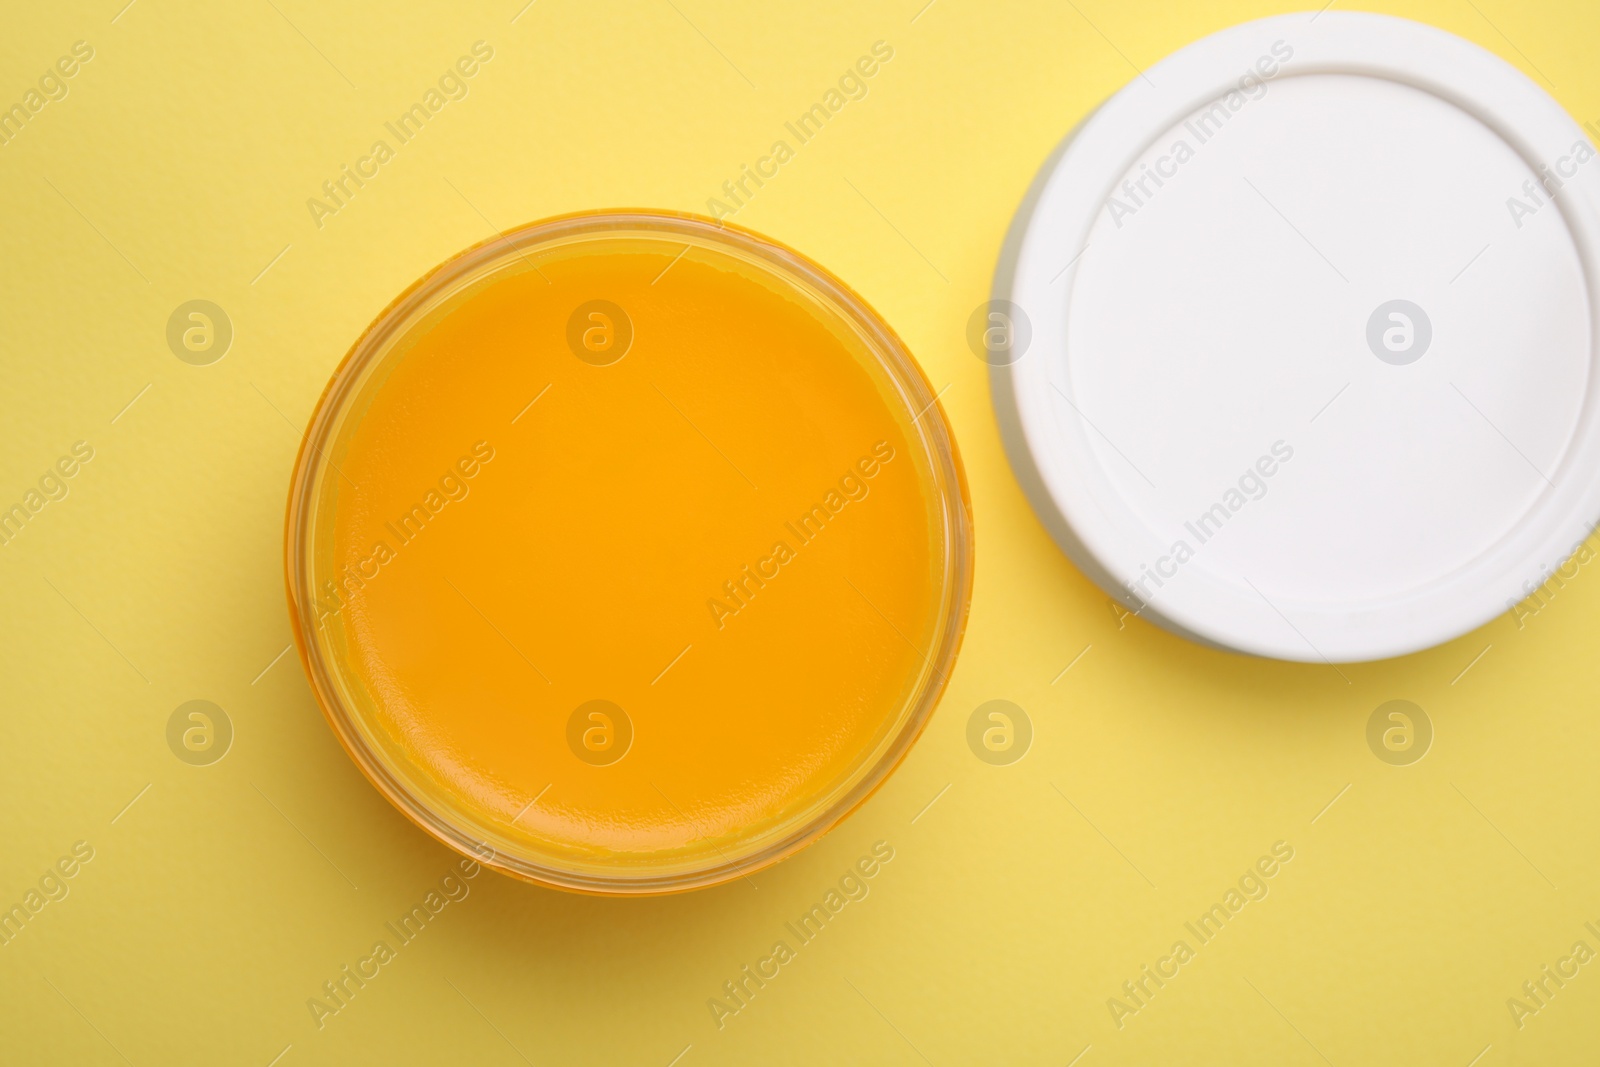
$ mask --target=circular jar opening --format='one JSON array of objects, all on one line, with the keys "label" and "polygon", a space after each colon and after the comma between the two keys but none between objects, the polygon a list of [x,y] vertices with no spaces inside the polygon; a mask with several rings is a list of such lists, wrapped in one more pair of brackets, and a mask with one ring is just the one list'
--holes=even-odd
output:
[{"label": "circular jar opening", "polygon": [[970,508],[956,445],[933,392],[898,338],[857,295],[807,258],[757,234],[697,216],[634,211],[576,215],[534,223],[459,254],[405,291],[354,344],[316,409],[292,478],[286,538],[287,581],[299,648],[320,704],[340,740],[381,793],[433,836],[503,872],[560,888],[611,894],[668,893],[728,881],[783,858],[826,832],[880,785],[922,731],[950,675],[964,626],[972,579]]}]

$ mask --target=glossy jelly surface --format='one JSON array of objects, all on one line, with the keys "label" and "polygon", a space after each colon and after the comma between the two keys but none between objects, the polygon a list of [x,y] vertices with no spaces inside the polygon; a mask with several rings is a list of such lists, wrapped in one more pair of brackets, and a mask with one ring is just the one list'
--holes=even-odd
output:
[{"label": "glossy jelly surface", "polygon": [[923,726],[953,662],[970,586],[970,527],[958,462],[939,406],[897,340],[851,292],[796,254],[756,236],[692,218],[643,214],[584,216],[535,225],[451,260],[394,304],[341,366],[311,426],[291,501],[288,574],[306,662],[334,729],[381,790],[429,831],[514,875],[593,892],[664,892],[729,879],[782,857],[826,830],[879,784]]}]

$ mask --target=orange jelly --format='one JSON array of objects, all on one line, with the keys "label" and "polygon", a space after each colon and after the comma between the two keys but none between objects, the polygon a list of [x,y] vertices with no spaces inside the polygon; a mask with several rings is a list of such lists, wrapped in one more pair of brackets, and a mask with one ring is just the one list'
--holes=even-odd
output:
[{"label": "orange jelly", "polygon": [[358,343],[323,396],[296,469],[288,527],[289,586],[301,649],[323,709],[358,764],[399,808],[440,839],[509,873],[564,888],[611,893],[665,892],[724,881],[779,859],[827,830],[880,784],[924,726],[954,661],[971,584],[970,522],[956,450],[935,397],[896,337],[850,290],[796,253],[745,231],[684,215],[618,213],[569,217],[527,227],[453,258],[403,295]]}]

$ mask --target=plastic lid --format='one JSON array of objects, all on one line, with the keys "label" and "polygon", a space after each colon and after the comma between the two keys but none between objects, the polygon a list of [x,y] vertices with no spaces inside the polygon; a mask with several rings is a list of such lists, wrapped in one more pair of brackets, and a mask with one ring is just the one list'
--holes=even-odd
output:
[{"label": "plastic lid", "polygon": [[1270,18],[1232,28],[1186,47],[1138,77],[1090,117],[1045,165],[1013,227],[990,309],[994,397],[1010,455],[1038,513],[1070,556],[1109,593],[1159,625],[1211,645],[1282,659],[1334,662],[1399,656],[1464,634],[1520,601],[1581,544],[1600,515],[1600,437],[1592,379],[1600,285],[1600,163],[1582,129],[1537,85],[1498,58],[1441,30],[1385,16],[1327,12]]}]

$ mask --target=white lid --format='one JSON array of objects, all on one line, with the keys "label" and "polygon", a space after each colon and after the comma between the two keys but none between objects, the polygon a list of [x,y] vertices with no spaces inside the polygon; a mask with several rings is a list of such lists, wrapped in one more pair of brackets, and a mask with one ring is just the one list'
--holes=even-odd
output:
[{"label": "white lid", "polygon": [[992,303],[973,322],[990,327],[993,396],[1013,465],[1044,523],[1078,565],[1111,594],[1162,626],[1209,644],[1281,659],[1334,662],[1384,658],[1428,647],[1474,629],[1526,596],[1575,550],[1600,516],[1600,431],[1593,377],[1600,291],[1600,163],[1581,127],[1532,81],[1490,53],[1433,27],[1381,15],[1329,12],[1268,18],[1217,33],[1174,54],[1135,79],[1084,122],[1043,168],[1011,232]]}]

